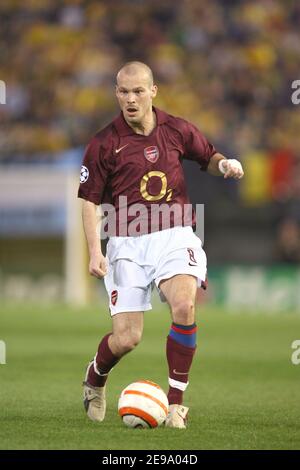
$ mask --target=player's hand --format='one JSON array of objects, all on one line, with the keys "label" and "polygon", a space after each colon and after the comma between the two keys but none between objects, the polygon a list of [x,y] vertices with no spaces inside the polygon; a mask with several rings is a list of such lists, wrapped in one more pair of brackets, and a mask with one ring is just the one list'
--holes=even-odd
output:
[{"label": "player's hand", "polygon": [[107,264],[106,259],[103,255],[102,253],[96,253],[90,257],[89,269],[89,273],[93,276],[100,279],[104,277],[107,273]]},{"label": "player's hand", "polygon": [[235,179],[240,179],[244,176],[244,172],[241,164],[238,160],[234,159],[224,159],[219,162],[219,167],[220,171],[224,174],[224,179],[231,177]]}]

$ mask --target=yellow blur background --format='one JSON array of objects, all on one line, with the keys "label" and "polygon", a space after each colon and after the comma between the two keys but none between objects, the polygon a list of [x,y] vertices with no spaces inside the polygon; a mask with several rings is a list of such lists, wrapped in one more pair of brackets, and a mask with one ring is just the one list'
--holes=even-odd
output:
[{"label": "yellow blur background", "polygon": [[6,100],[0,107],[0,299],[87,301],[98,285],[88,280],[87,262],[79,217],[80,203],[76,198],[76,188],[84,147],[96,131],[107,124],[118,112],[114,91],[116,71],[128,60],[143,60],[152,68],[159,91],[155,105],[172,114],[180,116],[196,124],[220,152],[231,158],[239,158],[245,169],[245,178],[238,183],[201,174],[193,164],[186,163],[185,168],[191,201],[205,204],[205,249],[208,254],[210,287],[206,300],[232,306],[243,306],[300,309],[299,283],[300,239],[300,105],[293,103],[293,82],[300,78],[300,5],[297,1],[261,0],[229,1],[179,0],[117,0],[111,1],[59,0],[1,0],[0,7],[0,79],[6,85]]}]

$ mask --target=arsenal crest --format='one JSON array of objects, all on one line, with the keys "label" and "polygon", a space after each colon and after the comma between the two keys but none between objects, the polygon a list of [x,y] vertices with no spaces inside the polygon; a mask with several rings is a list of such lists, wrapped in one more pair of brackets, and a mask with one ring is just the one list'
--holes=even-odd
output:
[{"label": "arsenal crest", "polygon": [[116,290],[112,291],[111,296],[111,302],[114,307],[116,303],[118,298],[118,292],[119,291]]},{"label": "arsenal crest", "polygon": [[152,163],[154,163],[158,160],[159,156],[159,151],[157,146],[150,146],[144,149],[144,155],[146,159]]}]

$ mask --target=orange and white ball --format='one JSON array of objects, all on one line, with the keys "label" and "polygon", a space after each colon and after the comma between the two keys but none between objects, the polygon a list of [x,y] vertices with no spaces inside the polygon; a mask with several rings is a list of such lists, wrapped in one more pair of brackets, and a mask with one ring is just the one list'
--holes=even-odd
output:
[{"label": "orange and white ball", "polygon": [[168,405],[169,407],[167,396],[159,385],[148,380],[140,380],[129,385],[123,390],[120,396],[118,404],[118,411],[125,425],[132,428],[154,428],[160,426],[165,420],[168,413]]}]

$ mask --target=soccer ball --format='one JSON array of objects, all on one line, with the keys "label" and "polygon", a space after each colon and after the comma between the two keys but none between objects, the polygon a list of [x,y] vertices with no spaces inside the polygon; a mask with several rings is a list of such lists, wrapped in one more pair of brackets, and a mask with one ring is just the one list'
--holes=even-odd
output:
[{"label": "soccer ball", "polygon": [[154,428],[160,426],[165,421],[168,411],[168,398],[160,386],[153,382],[148,380],[140,380],[127,386],[121,393],[118,404],[118,412],[126,426],[132,428]]}]

